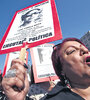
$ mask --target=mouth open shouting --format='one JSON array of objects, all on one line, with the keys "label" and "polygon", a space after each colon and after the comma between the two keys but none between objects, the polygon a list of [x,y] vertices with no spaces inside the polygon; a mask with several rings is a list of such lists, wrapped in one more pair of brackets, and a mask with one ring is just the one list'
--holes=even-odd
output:
[{"label": "mouth open shouting", "polygon": [[90,68],[90,56],[89,56],[87,57],[86,58],[86,63]]}]

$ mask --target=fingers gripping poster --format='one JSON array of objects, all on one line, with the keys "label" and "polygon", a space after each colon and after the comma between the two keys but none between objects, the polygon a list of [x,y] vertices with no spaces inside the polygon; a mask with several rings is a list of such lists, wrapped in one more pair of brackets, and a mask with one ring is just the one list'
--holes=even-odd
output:
[{"label": "fingers gripping poster", "polygon": [[[20,54],[20,51],[16,52],[9,53],[6,55],[5,66],[4,64],[3,76],[4,76],[9,69],[10,69],[12,60],[14,59],[18,59]],[[27,65],[28,59],[28,51],[26,51],[25,58],[25,62]]]}]

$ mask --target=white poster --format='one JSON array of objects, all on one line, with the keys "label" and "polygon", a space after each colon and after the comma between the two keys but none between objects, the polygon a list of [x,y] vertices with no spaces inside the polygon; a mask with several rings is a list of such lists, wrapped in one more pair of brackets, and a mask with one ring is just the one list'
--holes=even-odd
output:
[{"label": "white poster", "polygon": [[54,0],[45,0],[41,2],[25,8],[20,10],[16,12],[6,32],[1,42],[0,52],[1,54],[11,52],[17,51],[17,50],[19,51],[23,45],[23,43],[26,43],[28,46],[28,48],[37,46],[38,45],[42,44],[56,40],[61,39],[62,37],[61,30],[56,9],[55,3]]},{"label": "white poster", "polygon": [[39,40],[40,40],[52,37],[53,35],[54,37],[54,31],[53,24],[52,15],[51,6],[49,1],[47,1],[45,2],[40,4],[26,9],[19,12],[17,14],[10,30],[8,35],[2,48],[3,51],[5,48],[9,48],[22,45],[22,43],[27,41],[28,42],[30,43],[35,42]]},{"label": "white poster", "polygon": [[34,73],[35,82],[46,81],[50,80],[51,76],[53,80],[55,77],[56,79],[56,75],[52,64],[51,57],[51,56],[53,49],[53,44],[42,44],[44,45],[40,45],[36,47],[31,48],[30,51],[32,60],[32,64]]}]

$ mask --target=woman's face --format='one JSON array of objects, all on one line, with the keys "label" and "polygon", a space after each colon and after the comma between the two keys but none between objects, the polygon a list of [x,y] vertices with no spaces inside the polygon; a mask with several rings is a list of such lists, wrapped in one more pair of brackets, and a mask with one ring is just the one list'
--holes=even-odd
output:
[{"label": "woman's face", "polygon": [[90,53],[87,48],[78,42],[76,41],[68,41],[64,43],[60,51],[60,59],[62,63],[63,68],[62,72],[69,78],[72,84],[74,83],[79,84],[77,83],[82,84],[84,83],[85,84],[84,82],[87,82],[90,86]]}]

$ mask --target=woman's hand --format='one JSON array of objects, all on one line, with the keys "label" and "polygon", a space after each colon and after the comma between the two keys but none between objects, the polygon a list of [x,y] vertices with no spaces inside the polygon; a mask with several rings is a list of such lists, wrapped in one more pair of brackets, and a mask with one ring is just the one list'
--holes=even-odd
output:
[{"label": "woman's hand", "polygon": [[11,68],[10,68],[8,73],[7,71],[7,73],[4,77],[2,83],[3,88],[6,95],[9,100],[24,100],[24,98],[25,98],[29,88],[29,83],[25,67],[24,68],[24,63],[19,59],[14,59],[11,64]]}]

